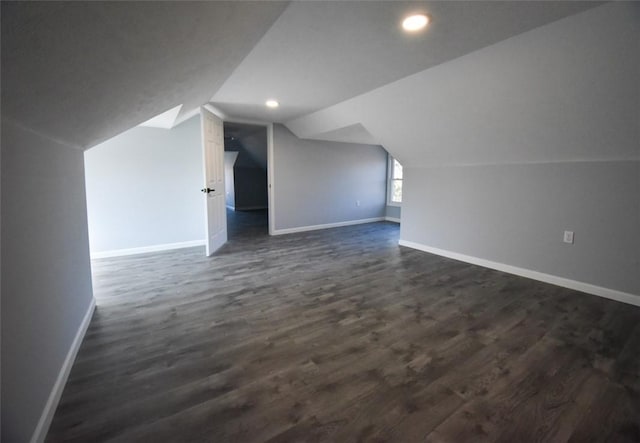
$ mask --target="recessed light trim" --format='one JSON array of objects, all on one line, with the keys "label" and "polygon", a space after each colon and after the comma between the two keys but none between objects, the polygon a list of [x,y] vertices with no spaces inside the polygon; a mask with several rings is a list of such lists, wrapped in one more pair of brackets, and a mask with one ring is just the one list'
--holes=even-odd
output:
[{"label": "recessed light trim", "polygon": [[270,99],[265,102],[265,105],[270,108],[274,109],[278,107],[279,107],[279,102],[276,100]]},{"label": "recessed light trim", "polygon": [[414,14],[405,18],[402,23],[402,26],[405,31],[411,32],[415,32],[423,29],[429,24],[430,20],[429,16],[425,14]]}]

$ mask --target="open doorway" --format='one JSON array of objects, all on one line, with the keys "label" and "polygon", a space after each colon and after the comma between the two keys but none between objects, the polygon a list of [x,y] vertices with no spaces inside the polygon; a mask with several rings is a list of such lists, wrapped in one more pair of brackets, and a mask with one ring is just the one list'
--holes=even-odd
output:
[{"label": "open doorway", "polygon": [[224,126],[225,178],[225,196],[227,211],[227,229],[229,239],[269,235],[268,155],[268,126],[225,121]]}]

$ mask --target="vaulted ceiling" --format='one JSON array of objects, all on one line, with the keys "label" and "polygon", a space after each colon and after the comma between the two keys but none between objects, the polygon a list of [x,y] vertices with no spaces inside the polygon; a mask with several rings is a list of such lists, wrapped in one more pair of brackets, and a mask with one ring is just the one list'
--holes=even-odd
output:
[{"label": "vaulted ceiling", "polygon": [[640,3],[612,2],[540,27],[406,77],[355,97],[287,122],[287,127],[299,137],[321,139],[348,135],[352,142],[367,143],[374,139],[407,166],[422,166],[589,161],[615,161],[640,160],[640,82]]},{"label": "vaulted ceiling", "polygon": [[206,1],[202,2],[154,2],[2,2],[2,114],[33,130],[83,148],[90,147],[174,107],[183,103],[181,113],[186,113],[207,102],[228,78],[287,6],[285,2]]},{"label": "vaulted ceiling", "polygon": [[[596,6],[594,2],[463,1],[447,2],[360,1],[330,2],[215,1],[211,2],[2,2],[2,115],[30,129],[85,149],[181,104],[181,116],[210,101],[229,117],[287,123],[293,128],[302,128],[299,119],[420,73],[503,40]],[[379,133],[373,136],[370,128],[351,114],[344,117],[340,108],[324,119],[337,120],[308,132],[306,136],[344,141],[379,141],[389,135]],[[434,20],[425,33],[409,35],[400,30],[401,17],[412,11],[428,12]],[[282,105],[276,110],[265,109],[264,101],[276,97]],[[408,117],[401,112],[392,118],[401,119]]]},{"label": "vaulted ceiling", "polygon": [[[486,1],[407,2],[403,1],[303,1],[291,3],[218,91],[212,96],[212,102],[228,115],[269,121],[286,122],[292,119],[324,108],[518,34],[596,5],[592,2]],[[425,12],[433,18],[425,32],[410,34],[403,31],[401,24],[403,18],[412,12]],[[276,111],[264,107],[264,102],[271,97],[277,98],[281,105]]]}]

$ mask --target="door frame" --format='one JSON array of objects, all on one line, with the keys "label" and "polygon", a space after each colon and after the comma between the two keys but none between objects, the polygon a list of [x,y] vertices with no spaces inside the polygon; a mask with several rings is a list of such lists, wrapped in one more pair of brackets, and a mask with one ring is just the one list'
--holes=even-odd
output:
[{"label": "door frame", "polygon": [[267,130],[267,179],[268,201],[268,229],[269,235],[274,235],[275,225],[275,217],[274,178],[274,123],[261,121],[243,119],[231,118],[227,117],[210,105],[204,105],[208,110],[215,111],[214,113],[219,116],[223,115],[222,119],[223,123],[232,123],[252,125],[265,127]]}]

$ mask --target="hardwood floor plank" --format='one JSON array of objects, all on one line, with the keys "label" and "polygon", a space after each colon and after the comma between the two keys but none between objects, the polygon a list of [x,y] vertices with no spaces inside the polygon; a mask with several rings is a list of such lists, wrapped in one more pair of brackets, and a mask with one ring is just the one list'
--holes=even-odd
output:
[{"label": "hardwood floor plank", "polygon": [[640,441],[640,394],[615,383],[608,383],[604,390],[591,405],[569,440],[571,442],[599,441],[634,442]]}]

